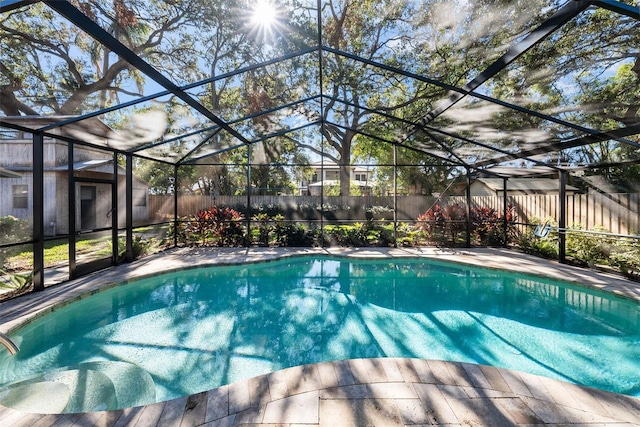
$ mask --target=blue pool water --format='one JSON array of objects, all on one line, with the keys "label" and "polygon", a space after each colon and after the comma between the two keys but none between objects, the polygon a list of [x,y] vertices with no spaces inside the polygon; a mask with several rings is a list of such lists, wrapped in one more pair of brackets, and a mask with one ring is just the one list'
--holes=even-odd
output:
[{"label": "blue pool water", "polygon": [[[184,396],[279,369],[307,363],[365,357],[410,357],[479,363],[523,371],[640,397],[640,304],[623,298],[532,276],[417,259],[365,260],[302,257],[265,263],[195,269],[166,274],[106,290],[63,307],[26,325],[12,336],[22,348],[16,357],[0,351],[0,404],[35,411],[79,412],[129,407]],[[60,396],[43,409],[40,396]]]}]

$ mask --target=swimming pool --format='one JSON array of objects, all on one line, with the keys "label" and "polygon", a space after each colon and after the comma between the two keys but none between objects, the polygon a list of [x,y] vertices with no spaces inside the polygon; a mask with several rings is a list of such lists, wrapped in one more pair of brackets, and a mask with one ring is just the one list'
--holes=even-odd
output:
[{"label": "swimming pool", "polygon": [[22,346],[17,356],[0,353],[0,404],[33,412],[83,412],[141,405],[191,394],[286,367],[315,362],[364,357],[411,357],[480,363],[533,373],[636,396],[640,395],[640,309],[634,301],[554,281],[512,273],[420,259],[367,260],[301,257],[265,263],[186,270],[141,280],[104,291],[61,308],[26,325],[11,336]]}]

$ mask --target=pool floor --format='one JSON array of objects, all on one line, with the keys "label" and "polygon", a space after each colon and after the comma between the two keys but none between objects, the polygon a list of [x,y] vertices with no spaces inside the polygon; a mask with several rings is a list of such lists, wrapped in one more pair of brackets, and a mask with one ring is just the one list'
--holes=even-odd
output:
[{"label": "pool floor", "polygon": [[[237,425],[243,423],[329,425],[362,425],[448,424],[455,425],[583,424],[587,423],[640,425],[640,403],[638,399],[585,388],[537,376],[471,364],[410,359],[359,359],[290,368],[187,397],[137,408],[84,414],[36,415],[0,407],[0,425],[49,425],[56,421],[69,420],[96,425],[162,425],[171,419],[179,425]],[[489,267],[495,265],[567,279],[619,293],[640,300],[638,285],[615,277],[553,263],[508,250],[478,249],[455,251],[432,249],[343,249],[230,249],[226,250],[197,248],[173,250],[126,266],[120,266],[100,274],[100,280],[88,277],[0,305],[0,318],[3,332],[56,303],[109,284],[160,271],[197,265],[272,259],[300,254],[344,255],[362,257],[424,256],[444,260],[460,261]]]}]

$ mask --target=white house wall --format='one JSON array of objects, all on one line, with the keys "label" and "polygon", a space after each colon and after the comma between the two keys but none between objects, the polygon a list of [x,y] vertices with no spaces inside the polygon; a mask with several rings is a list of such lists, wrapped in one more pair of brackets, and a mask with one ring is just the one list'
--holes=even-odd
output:
[{"label": "white house wall", "polygon": [[[21,173],[22,177],[18,178],[0,178],[0,216],[13,216],[17,218],[32,220],[31,215],[33,203],[31,172],[27,173]],[[13,185],[27,185],[28,189],[28,207],[25,209],[17,209],[13,207]]]},{"label": "white house wall", "polygon": [[55,199],[56,212],[55,220],[55,224],[52,224],[45,219],[45,234],[48,234],[47,230],[52,231],[52,235],[61,234],[69,234],[68,184],[67,173],[65,172],[57,172]]},{"label": "white house wall", "polygon": [[472,196],[496,196],[496,195],[495,191],[491,189],[484,184],[478,181],[476,181],[471,184],[470,188],[470,192]]}]

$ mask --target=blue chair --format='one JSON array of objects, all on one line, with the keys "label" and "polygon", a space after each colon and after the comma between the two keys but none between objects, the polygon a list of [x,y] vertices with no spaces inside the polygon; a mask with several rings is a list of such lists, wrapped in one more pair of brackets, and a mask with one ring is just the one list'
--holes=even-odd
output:
[{"label": "blue chair", "polygon": [[542,238],[546,237],[549,234],[551,227],[548,223],[549,222],[546,222],[543,224],[538,225],[534,231],[534,235],[537,237]]}]

